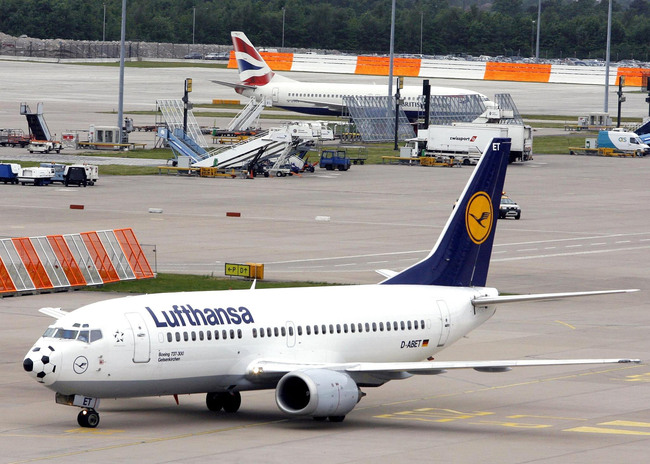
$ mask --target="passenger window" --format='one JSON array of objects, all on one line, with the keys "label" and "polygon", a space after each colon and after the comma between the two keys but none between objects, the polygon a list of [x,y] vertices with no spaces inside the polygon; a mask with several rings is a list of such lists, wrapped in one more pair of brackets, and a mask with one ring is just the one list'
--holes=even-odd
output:
[{"label": "passenger window", "polygon": [[417,330],[419,326],[418,323],[417,319],[415,322],[414,320],[414,329]]},{"label": "passenger window", "polygon": [[342,325],[338,324],[336,326],[336,331],[339,335],[341,332],[341,326]]},{"label": "passenger window", "polygon": [[253,328],[252,331],[253,338],[257,338],[257,329],[255,328]]},{"label": "passenger window", "polygon": [[168,342],[172,342],[173,340],[172,334],[173,333],[169,332],[167,334],[167,340]]},{"label": "passenger window", "polygon": [[393,323],[393,328],[396,332],[398,329],[398,323],[399,322],[395,321]]},{"label": "passenger window", "polygon": [[317,325],[314,325],[314,334],[317,335],[319,334],[319,329]]},{"label": "passenger window", "polygon": [[267,336],[270,337],[272,336],[272,330],[269,326],[267,329]]},{"label": "passenger window", "polygon": [[204,335],[203,331],[199,331],[199,340],[202,341],[204,340]]},{"label": "passenger window", "polygon": [[[299,326],[297,328],[297,334],[300,336],[302,336],[302,328],[303,327]],[[292,330],[290,331],[292,332]],[[290,334],[292,335],[292,333]]]},{"label": "passenger window", "polygon": [[215,340],[219,340],[220,336],[219,338],[219,332],[220,331],[216,330],[214,332],[214,338]]},{"label": "passenger window", "polygon": [[407,322],[407,326],[408,330],[411,330],[412,329],[412,325],[410,320],[408,321]]},{"label": "passenger window", "polygon": [[374,321],[372,324],[372,331],[375,332],[377,331],[377,325]]},{"label": "passenger window", "polygon": [[264,338],[265,334],[265,330],[263,329],[264,328],[260,329],[260,338]]},{"label": "passenger window", "polygon": [[212,332],[210,331],[208,331],[206,332],[207,340],[211,340],[212,338]]},{"label": "passenger window", "polygon": [[243,337],[243,334],[241,329],[238,329],[237,332],[237,338],[240,339]]},{"label": "passenger window", "polygon": [[274,333],[275,337],[278,337],[279,335],[279,331],[277,327],[274,327]]},{"label": "passenger window", "polygon": [[404,331],[405,329],[405,325],[404,321],[401,321],[400,324],[401,330]]},{"label": "passenger window", "polygon": [[180,342],[181,338],[180,333],[178,332],[176,332],[175,335],[176,342]]},{"label": "passenger window", "polygon": [[379,329],[380,331],[384,331],[384,326],[383,322],[380,322],[379,325]]},{"label": "passenger window", "polygon": [[321,327],[321,332],[324,336],[327,332],[327,330],[326,325],[323,324]]},{"label": "passenger window", "polygon": [[349,325],[345,324],[344,323],[343,328],[344,333],[348,333],[348,326]]},{"label": "passenger window", "polygon": [[234,329],[231,329],[230,332],[230,338],[233,339],[235,338],[235,333]]},{"label": "passenger window", "polygon": [[365,330],[366,332],[370,332],[370,327],[369,323],[365,323]]},{"label": "passenger window", "polygon": [[286,329],[283,325],[283,327],[281,327],[281,334],[284,338],[286,335]]},{"label": "passenger window", "polygon": [[196,341],[197,337],[195,332],[193,331],[192,330],[191,335],[192,341]]},{"label": "passenger window", "polygon": [[358,332],[361,333],[363,332],[363,325],[360,323],[358,323]]},{"label": "passenger window", "polygon": [[305,329],[306,329],[306,335],[311,335],[311,326],[307,325]]},{"label": "passenger window", "polygon": [[391,330],[391,326],[390,322],[387,322],[386,325],[386,330],[389,331]]},{"label": "passenger window", "polygon": [[355,333],[355,324],[350,324],[350,329],[351,333]]},{"label": "passenger window", "polygon": [[[294,335],[294,330],[292,326],[290,326],[288,330],[289,331],[289,335],[292,336]],[[298,329],[300,333],[300,326]]]},{"label": "passenger window", "polygon": [[227,340],[228,337],[227,330],[223,329],[225,330],[222,330],[222,339]]},{"label": "passenger window", "polygon": [[187,342],[189,339],[188,332],[184,332],[183,335],[184,342],[185,341]]},{"label": "passenger window", "polygon": [[329,333],[332,334],[334,333],[334,327],[331,323],[329,326]]}]

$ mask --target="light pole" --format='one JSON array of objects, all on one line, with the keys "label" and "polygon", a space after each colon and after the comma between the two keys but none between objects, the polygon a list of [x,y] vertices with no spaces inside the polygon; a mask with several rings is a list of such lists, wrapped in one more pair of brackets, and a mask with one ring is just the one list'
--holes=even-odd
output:
[{"label": "light pole", "polygon": [[532,22],[531,40],[531,56],[533,53],[533,39],[535,30],[535,26],[536,22],[534,19]]},{"label": "light pole", "polygon": [[604,113],[608,113],[608,100],[609,82],[610,60],[611,33],[612,5],[612,0],[609,0],[608,12],[607,33],[606,56],[605,84],[604,107]]},{"label": "light pole", "polygon": [[536,47],[535,56],[536,60],[539,60],[540,37],[541,15],[541,0],[538,0],[538,14],[537,21],[536,42]]},{"label": "light pole", "polygon": [[420,31],[420,57],[422,57],[423,51],[423,12],[421,12]]},{"label": "light pole", "polygon": [[193,7],[193,18],[192,37],[192,43],[194,46],[195,42],[195,28],[196,20],[195,22],[196,14],[196,7]]},{"label": "light pole", "polygon": [[285,28],[285,15],[286,11],[284,6],[282,9],[282,35],[281,48],[284,48],[284,44]]},{"label": "light pole", "polygon": [[106,21],[106,5],[104,2],[103,7],[103,27],[102,38],[102,42],[106,41],[105,40]]},{"label": "light pole", "polygon": [[125,39],[126,17],[126,0],[122,0],[121,32],[120,49],[120,60],[119,83],[118,112],[119,143],[122,143],[123,139],[123,110],[124,88],[124,72],[125,50]]}]

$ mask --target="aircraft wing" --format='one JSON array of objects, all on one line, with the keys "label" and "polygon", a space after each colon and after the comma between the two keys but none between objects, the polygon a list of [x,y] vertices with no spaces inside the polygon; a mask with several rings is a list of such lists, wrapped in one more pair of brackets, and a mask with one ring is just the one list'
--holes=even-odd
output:
[{"label": "aircraft wing", "polygon": [[315,107],[326,108],[332,111],[339,112],[343,110],[344,106],[340,104],[338,104],[331,102],[322,101],[310,99],[293,98],[288,102],[295,102],[313,105]]},{"label": "aircraft wing", "polygon": [[514,367],[532,367],[572,365],[611,364],[641,363],[641,359],[615,358],[613,359],[533,359],[486,361],[436,361],[376,363],[372,362],[350,363],[320,363],[316,364],[302,363],[293,363],[259,360],[249,366],[247,376],[252,379],[260,379],[279,378],[285,374],[296,370],[313,369],[323,369],[348,373],[353,377],[357,374],[364,374],[387,380],[403,378],[407,378],[413,375],[434,375],[444,373],[449,370],[458,369],[472,369],[482,372],[505,372],[510,370]]}]

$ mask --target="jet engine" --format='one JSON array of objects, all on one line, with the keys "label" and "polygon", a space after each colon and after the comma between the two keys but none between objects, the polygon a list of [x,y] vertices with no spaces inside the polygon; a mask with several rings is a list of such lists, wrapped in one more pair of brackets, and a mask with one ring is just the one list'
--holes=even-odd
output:
[{"label": "jet engine", "polygon": [[300,416],[306,415],[321,418],[329,417],[331,421],[343,420],[344,416],[354,408],[362,396],[358,387],[348,374],[325,369],[306,369],[290,372],[283,376],[276,387],[276,403],[282,411],[291,415]]}]

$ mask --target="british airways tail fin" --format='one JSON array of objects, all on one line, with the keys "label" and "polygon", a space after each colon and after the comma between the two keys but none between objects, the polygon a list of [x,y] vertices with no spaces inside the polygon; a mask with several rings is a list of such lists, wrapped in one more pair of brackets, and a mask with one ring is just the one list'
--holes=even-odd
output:
[{"label": "british airways tail fin", "polygon": [[423,260],[382,282],[384,284],[438,285],[445,286],[485,286],[493,244],[498,215],[510,150],[511,142],[509,138],[495,138],[488,146],[476,167],[431,253]]},{"label": "british airways tail fin", "polygon": [[232,31],[231,36],[235,52],[235,57],[237,62],[241,83],[245,85],[254,87],[267,85],[272,80],[289,80],[278,75],[273,72],[244,33],[237,31]]}]

